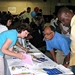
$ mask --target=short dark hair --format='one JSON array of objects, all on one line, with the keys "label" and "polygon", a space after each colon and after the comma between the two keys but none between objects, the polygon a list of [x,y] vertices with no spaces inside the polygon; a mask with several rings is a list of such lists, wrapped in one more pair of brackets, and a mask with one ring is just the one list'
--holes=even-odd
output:
[{"label": "short dark hair", "polygon": [[51,25],[49,26],[45,26],[44,29],[44,31],[46,27],[48,27],[54,32],[57,30]]},{"label": "short dark hair", "polygon": [[67,12],[72,13],[69,8],[65,7],[61,7],[58,12],[58,14],[60,14],[64,12],[67,13]]},{"label": "short dark hair", "polygon": [[23,23],[19,23],[21,24],[15,29],[19,32],[17,33],[20,33],[25,30],[27,30],[29,33],[31,30],[30,26]]},{"label": "short dark hair", "polygon": [[27,7],[27,10],[31,9],[31,7]]},{"label": "short dark hair", "polygon": [[8,25],[6,25],[8,20],[13,20],[13,17],[11,15],[7,14],[3,15],[0,21],[1,24],[6,26]]},{"label": "short dark hair", "polygon": [[41,13],[37,13],[36,17],[37,16],[42,16],[42,14]]},{"label": "short dark hair", "polygon": [[49,26],[52,31],[55,32],[56,30],[54,27],[50,25],[51,26]]}]

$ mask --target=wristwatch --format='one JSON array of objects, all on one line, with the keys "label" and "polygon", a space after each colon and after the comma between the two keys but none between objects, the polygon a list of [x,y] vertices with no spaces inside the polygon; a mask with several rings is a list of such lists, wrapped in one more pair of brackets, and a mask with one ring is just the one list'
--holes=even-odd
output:
[{"label": "wristwatch", "polygon": [[65,61],[65,64],[69,64],[68,60],[66,63]]}]

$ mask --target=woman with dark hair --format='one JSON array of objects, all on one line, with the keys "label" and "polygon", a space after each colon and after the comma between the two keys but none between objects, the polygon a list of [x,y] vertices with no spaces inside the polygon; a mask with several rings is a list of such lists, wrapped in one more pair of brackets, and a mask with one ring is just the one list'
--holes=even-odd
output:
[{"label": "woman with dark hair", "polygon": [[[11,16],[10,14],[5,14],[5,15],[3,15],[3,17],[1,18],[1,21],[0,21],[0,33],[2,33],[4,31],[8,30],[8,29],[16,29],[17,28],[17,26],[21,25],[20,21],[20,22],[15,24],[14,27],[11,27],[12,21],[13,21],[13,16]],[[16,43],[17,46],[20,47],[21,49],[23,49],[23,50],[29,50],[27,48],[25,48],[18,41]],[[10,27],[11,27],[11,28]]]},{"label": "woman with dark hair", "polygon": [[13,46],[15,45],[18,38],[18,37],[23,38],[27,37],[30,31],[30,27],[28,25],[22,24],[18,27],[17,28],[17,29],[8,30],[1,33],[0,34],[0,71],[1,73],[0,74],[3,75],[4,75],[4,61],[3,60],[4,54],[8,55],[21,59],[25,59],[25,55],[24,57],[22,52],[17,53],[13,52]]},{"label": "woman with dark hair", "polygon": [[10,15],[7,14],[3,15],[3,16],[0,21],[0,33],[6,30],[8,30],[9,27],[12,23],[13,17]]}]

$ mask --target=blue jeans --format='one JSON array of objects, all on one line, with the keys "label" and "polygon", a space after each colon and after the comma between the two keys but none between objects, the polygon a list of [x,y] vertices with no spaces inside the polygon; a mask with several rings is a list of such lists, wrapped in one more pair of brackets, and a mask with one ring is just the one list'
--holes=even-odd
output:
[{"label": "blue jeans", "polygon": [[75,66],[71,66],[72,70],[72,71],[74,74],[75,75]]}]

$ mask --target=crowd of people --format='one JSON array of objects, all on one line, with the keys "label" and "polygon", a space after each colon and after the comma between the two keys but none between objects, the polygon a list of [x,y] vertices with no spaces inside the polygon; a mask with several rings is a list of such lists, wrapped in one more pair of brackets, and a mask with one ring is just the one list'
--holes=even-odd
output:
[{"label": "crowd of people", "polygon": [[37,48],[44,53],[46,52],[44,51],[43,51],[42,47],[46,47],[46,51],[47,50],[51,53],[53,60],[54,61],[59,64],[61,64],[65,66],[65,67],[69,67],[69,66],[73,69],[71,69],[74,73],[75,75],[75,60],[74,62],[75,55],[74,55],[75,53],[74,48],[75,50],[75,45],[74,38],[75,40],[74,31],[75,31],[74,28],[75,20],[74,22],[74,17],[75,17],[73,12],[69,11],[71,10],[66,7],[63,7],[59,9],[58,13],[53,12],[53,17],[50,22],[50,25],[44,27],[45,23],[46,23],[44,19],[42,9],[40,9],[37,7],[33,10],[35,11],[31,11],[31,7],[27,7],[27,10],[22,12],[17,16],[14,17],[10,12],[6,13],[5,12],[1,13],[0,14],[0,65],[1,63],[0,67],[1,75],[4,75],[4,63],[3,59],[4,55],[5,54],[16,57],[17,58],[21,59],[25,59],[25,56],[23,56],[22,52],[17,53],[13,52],[13,48],[15,44],[16,45],[26,51],[29,51],[27,47],[26,49],[25,45],[24,47],[21,41],[23,40],[24,41],[29,40],[29,42],[35,46]]},{"label": "crowd of people", "polygon": [[[75,52],[74,50],[75,48],[75,37],[74,33],[75,29],[74,28],[75,24],[74,26],[75,22],[75,16],[73,12],[73,10],[72,12],[69,8],[65,7],[61,7],[63,8],[60,8],[58,12],[56,13],[58,14],[54,14],[53,12],[54,17],[53,15],[53,18],[50,23],[51,26],[50,27],[46,27],[44,30],[44,33],[46,42],[47,50],[49,50],[50,51],[55,62],[59,63],[60,62],[61,62],[62,58],[60,57],[65,55],[65,59],[63,56],[64,61],[60,64],[62,64],[66,67],[70,66],[72,71],[74,74],[75,75],[75,54],[74,56]],[[57,52],[55,57],[54,50],[55,48],[57,51]],[[64,52],[64,51],[68,52],[66,56]],[[57,32],[54,32],[54,29],[55,27],[55,31]],[[58,52],[58,50],[60,51],[62,52]],[[63,51],[64,54],[62,54]],[[51,27],[52,25],[53,27]],[[57,27],[58,25],[58,29]],[[60,58],[61,60],[59,60]]]},{"label": "crowd of people", "polygon": [[[37,48],[43,52],[42,50],[42,46],[45,46],[45,42],[43,40],[43,36],[42,32],[43,28],[41,27],[43,27],[45,22],[44,21],[43,16],[41,12],[41,9],[40,11],[38,10],[37,14],[34,14],[34,11],[31,16],[31,9],[32,8],[28,7],[26,12],[24,12],[17,16],[14,16],[10,13],[3,12],[1,13],[0,11],[0,69],[1,67],[0,72],[1,72],[0,74],[3,75],[4,75],[4,59],[3,59],[5,54],[8,55],[13,56],[20,59],[25,59],[25,57],[22,52],[15,53],[13,50],[14,50],[14,46],[16,45],[22,49],[23,50],[27,52],[28,50],[29,52],[29,49],[23,46],[23,42],[21,43],[20,43],[23,39],[23,41],[28,40]],[[19,40],[20,38],[20,42]]]}]

